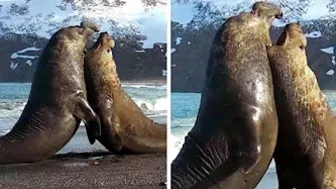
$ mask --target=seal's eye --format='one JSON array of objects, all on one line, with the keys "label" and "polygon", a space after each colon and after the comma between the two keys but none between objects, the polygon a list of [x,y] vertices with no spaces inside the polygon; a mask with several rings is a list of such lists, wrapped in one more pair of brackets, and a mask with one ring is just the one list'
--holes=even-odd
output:
[{"label": "seal's eye", "polygon": [[302,45],[298,47],[302,50],[303,50],[306,48]]},{"label": "seal's eye", "polygon": [[107,53],[110,53],[111,50],[109,49],[107,49]]}]

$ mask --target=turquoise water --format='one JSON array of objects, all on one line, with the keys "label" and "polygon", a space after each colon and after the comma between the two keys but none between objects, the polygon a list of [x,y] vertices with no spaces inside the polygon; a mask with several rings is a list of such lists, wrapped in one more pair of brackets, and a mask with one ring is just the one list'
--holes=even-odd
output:
[{"label": "turquoise water", "polygon": [[[0,136],[5,134],[10,131],[16,122],[20,115],[26,103],[30,90],[31,83],[0,83]],[[153,119],[154,121],[162,123],[166,123],[167,119],[167,113],[168,103],[166,95],[166,85],[127,84],[125,83],[124,88],[130,96],[145,113],[149,117]],[[76,152],[85,152],[99,150],[106,150],[98,143],[93,144],[95,145],[90,145],[87,138],[86,133],[85,127],[82,125],[71,140],[59,153]]]},{"label": "turquoise water", "polygon": [[[175,158],[184,142],[184,137],[194,125],[197,116],[200,103],[201,94],[193,93],[172,93],[171,98],[171,104],[172,120],[171,131],[172,135],[170,143],[171,145],[173,142],[173,150],[171,150],[168,159],[170,162]],[[259,185],[258,185],[257,189],[277,189],[278,185],[274,162],[272,162],[269,169]],[[333,108],[334,112],[336,109],[336,93],[330,92],[325,93],[328,100],[329,105]]]}]

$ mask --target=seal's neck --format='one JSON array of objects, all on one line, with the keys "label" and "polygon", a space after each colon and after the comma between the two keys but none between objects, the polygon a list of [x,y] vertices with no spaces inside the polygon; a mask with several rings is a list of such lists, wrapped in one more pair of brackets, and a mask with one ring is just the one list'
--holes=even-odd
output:
[{"label": "seal's neck", "polygon": [[105,48],[103,48],[98,42],[93,48],[94,50],[90,52],[93,57],[91,58],[98,61],[99,59],[99,63],[95,65],[92,66],[95,67],[95,73],[100,75],[99,76],[100,80],[100,84],[104,86],[109,86],[109,88],[118,90],[121,88],[121,84],[117,71],[116,64],[113,57],[112,50]]},{"label": "seal's neck", "polygon": [[118,90],[121,88],[121,84],[117,71],[116,63],[115,62],[112,55],[105,55],[103,59],[100,66],[100,71],[104,73],[102,75],[105,85],[108,85],[111,89]]},{"label": "seal's neck", "polygon": [[112,87],[115,89],[119,89],[121,88],[121,84],[117,71],[117,67],[113,58],[112,56],[112,65],[110,65],[111,69],[110,68],[111,72],[111,77],[113,82],[112,83]]},{"label": "seal's neck", "polygon": [[268,24],[269,25],[268,28],[269,26],[268,30],[271,26],[273,21],[274,21],[275,17],[274,16],[273,17],[274,13],[269,12],[265,10],[252,10],[251,13],[253,15],[260,18],[261,19],[265,20]]}]

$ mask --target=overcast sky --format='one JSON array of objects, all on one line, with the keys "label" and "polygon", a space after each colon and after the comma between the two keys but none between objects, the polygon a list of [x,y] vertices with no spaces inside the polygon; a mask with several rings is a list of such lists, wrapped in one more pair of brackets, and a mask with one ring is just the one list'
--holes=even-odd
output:
[{"label": "overcast sky", "polygon": [[[152,47],[154,42],[166,42],[167,9],[168,10],[167,6],[153,7],[146,11],[145,10],[140,0],[123,0],[127,2],[123,7],[117,8],[112,8],[101,6],[97,7],[85,6],[77,4],[84,9],[81,13],[84,17],[111,19],[117,21],[122,25],[128,26],[130,24],[139,28],[142,33],[148,37],[144,44],[144,47]],[[61,0],[32,0],[29,4],[29,15],[12,17],[10,20],[3,18],[9,10],[9,5],[14,2],[20,4],[25,2],[25,0],[0,0],[0,4],[3,6],[0,20],[13,27],[12,28],[28,21],[23,19],[35,16],[35,19],[29,22],[37,23],[43,27],[36,33],[43,36],[50,37],[46,32],[48,29],[48,20],[42,18],[53,11],[56,16],[52,19],[55,21],[61,21],[70,15],[78,13],[78,12],[69,11],[65,12],[58,9],[55,5],[60,5]],[[102,24],[102,30],[110,30],[107,24]],[[78,25],[80,21],[74,20],[72,24]],[[15,31],[20,33],[20,28]],[[36,16],[41,13],[43,16]]]}]

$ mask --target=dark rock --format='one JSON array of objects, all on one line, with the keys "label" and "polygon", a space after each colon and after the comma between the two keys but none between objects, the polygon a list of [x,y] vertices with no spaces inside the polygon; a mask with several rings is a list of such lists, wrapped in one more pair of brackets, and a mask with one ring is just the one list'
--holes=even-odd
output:
[{"label": "dark rock", "polygon": [[[37,62],[38,62],[38,57],[41,54],[44,47],[47,43],[48,39],[34,35],[9,33],[0,37],[0,61],[1,59],[0,68],[0,82],[31,82],[33,77]],[[137,51],[132,47],[121,47],[120,42],[116,39],[116,45],[113,51],[114,57],[116,61],[119,76],[121,80],[148,80],[152,79],[159,80],[164,80],[167,78],[162,76],[162,70],[166,70],[166,44],[162,43],[155,43],[152,48],[142,49]],[[35,47],[40,49],[40,51],[27,51],[23,53],[19,53],[19,55],[32,56],[36,56],[37,58],[34,59],[20,58],[11,59],[12,54],[29,47]]]}]

